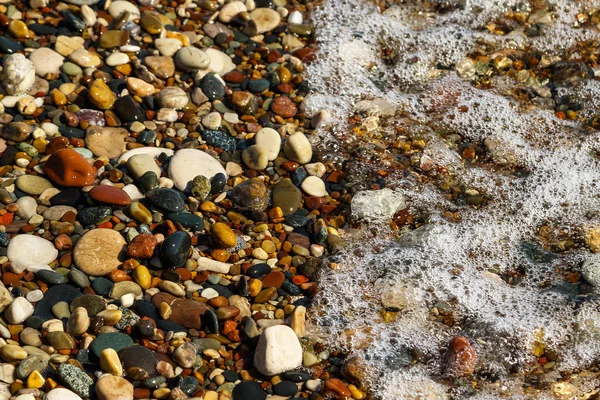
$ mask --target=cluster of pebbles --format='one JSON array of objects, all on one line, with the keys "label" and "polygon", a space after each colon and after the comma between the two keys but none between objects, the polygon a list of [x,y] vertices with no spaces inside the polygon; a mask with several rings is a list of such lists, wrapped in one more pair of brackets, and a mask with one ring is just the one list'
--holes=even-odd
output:
[{"label": "cluster of pebbles", "polygon": [[342,357],[307,338],[307,312],[319,287],[314,280],[326,257],[344,245],[337,232],[344,225],[350,199],[341,170],[318,161],[313,151],[315,128],[326,112],[308,118],[299,107],[310,87],[303,78],[304,65],[315,58],[311,24],[305,22],[313,5],[274,0],[218,1],[97,0],[32,0],[0,4],[0,51],[2,58],[0,109],[0,279],[0,399],[182,399],[187,398],[251,400],[270,398],[367,398],[356,366],[345,364]]}]

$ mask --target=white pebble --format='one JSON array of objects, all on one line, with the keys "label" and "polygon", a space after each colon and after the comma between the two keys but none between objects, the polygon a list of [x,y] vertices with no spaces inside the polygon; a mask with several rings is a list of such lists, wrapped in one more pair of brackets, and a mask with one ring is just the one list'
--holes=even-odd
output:
[{"label": "white pebble", "polygon": [[315,176],[309,176],[302,182],[301,187],[304,192],[312,196],[320,196],[318,197],[324,196],[328,194],[326,189],[325,184],[322,179]]}]

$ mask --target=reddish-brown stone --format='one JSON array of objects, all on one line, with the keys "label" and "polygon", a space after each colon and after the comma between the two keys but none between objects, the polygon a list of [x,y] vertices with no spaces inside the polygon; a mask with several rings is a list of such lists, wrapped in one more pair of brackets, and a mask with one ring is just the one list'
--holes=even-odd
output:
[{"label": "reddish-brown stone", "polygon": [[230,83],[241,83],[244,79],[245,77],[243,73],[239,71],[235,70],[234,70],[227,73],[223,76],[224,81]]},{"label": "reddish-brown stone", "polygon": [[128,247],[128,253],[131,258],[148,259],[152,257],[154,250],[157,245],[157,241],[155,237],[151,234],[141,234],[134,237],[134,238]]},{"label": "reddish-brown stone", "polygon": [[264,288],[274,287],[275,288],[280,288],[283,283],[285,279],[285,278],[284,274],[280,271],[273,271],[269,273],[262,279],[262,284]]},{"label": "reddish-brown stone", "polygon": [[93,183],[95,179],[95,172],[93,168],[80,154],[73,150],[69,149],[60,149],[53,153],[48,159],[44,167],[44,171],[52,181],[62,186],[73,187],[81,187],[89,185]]},{"label": "reddish-brown stone", "polygon": [[325,385],[328,390],[334,393],[337,398],[351,398],[351,392],[341,380],[336,378],[330,378],[325,381]]},{"label": "reddish-brown stone", "polygon": [[295,116],[297,112],[297,107],[294,103],[289,97],[285,96],[279,96],[274,99],[271,105],[271,110],[281,117],[286,118],[290,118]]},{"label": "reddish-brown stone", "polygon": [[446,374],[455,378],[471,375],[474,371],[478,360],[478,356],[476,351],[467,338],[463,336],[456,336],[450,340],[447,352],[444,361],[445,365],[444,366]]},{"label": "reddish-brown stone", "polygon": [[89,192],[89,196],[95,201],[112,205],[121,206],[127,206],[132,202],[129,196],[126,192],[119,188],[108,185],[100,185],[95,187]]},{"label": "reddish-brown stone", "polygon": [[172,312],[169,320],[185,327],[200,330],[202,325],[201,319],[204,314],[210,307],[203,303],[188,299],[180,299],[168,293],[160,292],[152,297],[152,303],[158,308],[163,301],[171,307]]},{"label": "reddish-brown stone", "polygon": [[51,154],[57,151],[58,150],[67,148],[69,144],[69,139],[63,136],[59,136],[51,140],[47,147],[46,148],[46,152],[47,154]]}]

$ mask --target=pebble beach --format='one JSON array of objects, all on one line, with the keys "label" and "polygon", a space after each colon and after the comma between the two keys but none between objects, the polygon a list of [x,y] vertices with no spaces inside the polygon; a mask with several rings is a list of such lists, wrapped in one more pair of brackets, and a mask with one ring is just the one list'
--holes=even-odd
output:
[{"label": "pebble beach", "polygon": [[130,400],[134,399],[277,400],[375,399],[388,400],[596,399],[600,392],[600,198],[597,193],[600,146],[600,5],[593,1],[439,0],[427,1],[305,0],[0,0],[0,400]]}]

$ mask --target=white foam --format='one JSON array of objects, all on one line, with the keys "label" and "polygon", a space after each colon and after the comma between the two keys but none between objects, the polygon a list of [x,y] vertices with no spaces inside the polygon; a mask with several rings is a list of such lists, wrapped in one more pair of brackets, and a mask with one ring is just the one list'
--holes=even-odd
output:
[{"label": "white foam", "polygon": [[[551,59],[581,41],[600,38],[593,26],[576,27],[579,13],[600,8],[600,2],[556,1],[551,22],[543,22],[542,36],[527,37],[520,28],[504,36],[492,34],[484,28],[508,11],[532,10],[528,1],[466,0],[466,6],[441,14],[424,12],[423,2],[398,3],[381,14],[374,5],[356,0],[329,0],[314,14],[321,56],[306,71],[317,92],[307,97],[304,107],[309,114],[328,107],[336,118],[320,130],[323,150],[332,161],[362,146],[367,162],[353,161],[356,188],[364,190],[370,171],[387,167],[386,155],[372,149],[378,139],[398,134],[377,113],[368,117],[358,102],[381,98],[396,108],[394,122],[408,136],[418,136],[427,143],[423,152],[434,165],[445,168],[459,187],[477,191],[489,199],[485,205],[474,209],[459,201],[451,201],[432,184],[422,185],[415,174],[391,173],[386,182],[404,195],[413,213],[427,215],[425,225],[394,242],[384,232],[381,215],[373,215],[373,229],[343,232],[353,242],[348,251],[334,258],[344,268],[323,271],[314,319],[320,326],[319,336],[363,358],[371,368],[370,382],[377,399],[445,398],[450,393],[457,398],[524,398],[525,381],[512,373],[530,369],[536,361],[531,348],[540,338],[558,357],[554,370],[567,372],[591,366],[600,355],[600,301],[593,295],[581,295],[582,286],[569,284],[559,270],[579,271],[581,262],[591,254],[583,247],[560,254],[541,247],[537,229],[547,224],[579,243],[584,226],[600,224],[599,165],[600,134],[583,128],[581,121],[563,121],[555,117],[552,110],[528,109],[506,96],[506,89],[516,85],[509,77],[493,77],[491,89],[476,89],[470,80],[459,77],[453,67],[485,42],[499,50],[535,48]],[[480,355],[479,385],[474,393],[461,387],[452,389],[440,381],[441,359],[450,337],[459,334],[470,337]],[[580,116],[592,117],[600,106],[600,82],[587,81],[575,88],[557,90],[583,105]],[[455,136],[494,150],[483,168],[465,164],[459,154]],[[411,292],[396,321],[383,322],[381,297],[394,290],[404,293]],[[449,309],[458,324],[450,327],[436,321],[429,311],[436,306]],[[355,112],[370,121],[359,136],[345,123]],[[551,384],[563,378],[555,371],[541,376],[550,384],[538,394],[540,399],[553,398]],[[420,363],[401,365],[406,348],[423,355]],[[500,276],[524,271],[521,282],[508,284]],[[527,174],[509,174],[502,164],[514,162]],[[460,215],[460,222],[450,222],[442,216],[447,209]],[[385,60],[380,56],[385,49],[390,55]]]}]

